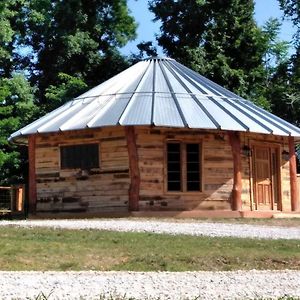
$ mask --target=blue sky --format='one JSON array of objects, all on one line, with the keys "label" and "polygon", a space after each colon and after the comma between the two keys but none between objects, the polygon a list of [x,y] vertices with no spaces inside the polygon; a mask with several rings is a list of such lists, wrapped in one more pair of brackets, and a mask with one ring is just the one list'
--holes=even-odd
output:
[{"label": "blue sky", "polygon": [[[148,41],[150,40],[155,42],[155,34],[159,33],[159,22],[152,22],[154,15],[148,11],[148,0],[129,0],[128,3],[130,9],[137,22],[139,25],[137,31],[137,37],[135,41],[128,43],[128,45],[122,49],[122,53],[127,55],[133,52],[137,52],[136,44],[142,41]],[[255,13],[255,18],[257,22],[260,26],[264,24],[270,17],[276,17],[280,19],[282,18],[282,13],[279,8],[278,0],[256,0]],[[295,31],[290,21],[283,21],[283,24],[280,37],[283,40],[291,41],[292,36]],[[161,50],[159,50],[159,54],[163,54]]]}]

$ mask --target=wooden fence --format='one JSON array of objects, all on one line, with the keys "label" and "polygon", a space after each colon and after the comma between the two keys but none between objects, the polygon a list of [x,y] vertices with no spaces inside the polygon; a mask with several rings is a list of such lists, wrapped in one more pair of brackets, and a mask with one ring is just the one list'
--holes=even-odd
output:
[{"label": "wooden fence", "polygon": [[0,214],[20,214],[24,213],[25,193],[25,186],[23,185],[16,185],[8,187],[0,186]]}]

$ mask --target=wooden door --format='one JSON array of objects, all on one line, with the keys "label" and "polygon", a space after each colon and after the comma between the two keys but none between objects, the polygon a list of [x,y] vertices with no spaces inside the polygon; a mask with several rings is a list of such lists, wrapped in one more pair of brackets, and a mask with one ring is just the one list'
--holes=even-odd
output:
[{"label": "wooden door", "polygon": [[255,193],[255,201],[257,209],[264,207],[269,209],[273,209],[273,200],[272,175],[271,156],[270,147],[256,146],[254,149],[254,171]]},{"label": "wooden door", "polygon": [[253,171],[254,189],[255,205],[257,210],[266,209],[281,209],[280,204],[280,181],[279,152],[279,148],[275,147],[263,146],[253,146]]}]

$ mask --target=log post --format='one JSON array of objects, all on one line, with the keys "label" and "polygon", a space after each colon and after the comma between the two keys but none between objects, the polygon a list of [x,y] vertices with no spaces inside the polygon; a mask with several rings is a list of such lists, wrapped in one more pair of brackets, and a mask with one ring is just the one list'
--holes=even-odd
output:
[{"label": "log post", "polygon": [[28,212],[34,214],[36,211],[36,205],[37,195],[36,180],[35,155],[36,139],[35,135],[30,135],[28,138],[28,150],[29,170],[29,191]]},{"label": "log post", "polygon": [[138,211],[139,209],[139,203],[140,181],[140,176],[138,162],[138,153],[137,149],[136,140],[135,130],[133,126],[127,126],[126,125],[125,130],[127,141],[127,145],[129,161],[130,178],[131,180],[129,191],[129,211]]},{"label": "log post", "polygon": [[291,136],[289,136],[289,159],[290,179],[290,185],[291,205],[291,210],[294,211],[298,211],[299,209],[299,205],[297,187],[297,175],[296,158],[295,151],[294,138]]},{"label": "log post", "polygon": [[237,211],[241,211],[242,209],[242,202],[241,198],[242,190],[242,175],[241,152],[240,137],[238,132],[229,132],[229,139],[232,150],[233,160],[233,170],[234,174],[233,179],[232,202],[232,210]]}]

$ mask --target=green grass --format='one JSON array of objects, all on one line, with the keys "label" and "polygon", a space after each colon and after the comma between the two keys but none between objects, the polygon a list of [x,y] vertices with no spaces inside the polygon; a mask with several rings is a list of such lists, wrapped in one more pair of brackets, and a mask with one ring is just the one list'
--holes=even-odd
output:
[{"label": "green grass", "polygon": [[16,270],[95,270],[168,271],[226,270],[249,269],[295,269],[300,270],[300,240],[261,240],[230,238],[218,238],[164,235],[144,233],[123,233],[103,231],[83,230],[58,230],[37,228],[29,229],[10,227],[0,228],[0,270]]}]

